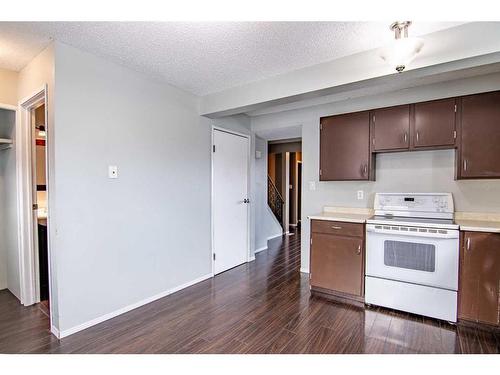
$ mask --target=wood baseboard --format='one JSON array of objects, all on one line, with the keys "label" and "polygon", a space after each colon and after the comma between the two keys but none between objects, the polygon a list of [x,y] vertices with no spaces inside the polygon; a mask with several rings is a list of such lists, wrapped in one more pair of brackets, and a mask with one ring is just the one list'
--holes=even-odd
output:
[{"label": "wood baseboard", "polygon": [[311,287],[311,294],[316,296],[334,301],[340,303],[352,305],[358,307],[365,307],[364,298],[365,297],[352,295],[336,291],[332,291],[330,290],[317,287]]},{"label": "wood baseboard", "polygon": [[500,332],[500,326],[493,325],[486,323],[479,322],[467,320],[468,319],[459,318],[457,322],[457,325],[465,327],[469,327],[488,331]]}]

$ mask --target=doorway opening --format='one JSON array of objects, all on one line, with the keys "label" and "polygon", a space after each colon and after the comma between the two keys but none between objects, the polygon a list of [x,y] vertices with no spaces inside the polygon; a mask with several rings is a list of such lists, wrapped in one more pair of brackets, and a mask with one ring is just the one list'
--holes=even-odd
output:
[{"label": "doorway opening", "polygon": [[295,138],[291,139],[275,140],[268,142],[268,204],[276,219],[282,227],[284,234],[292,233],[300,229],[301,217],[301,197],[302,191],[301,187],[302,181],[302,145],[301,138]]},{"label": "doorway opening", "polygon": [[18,278],[20,293],[19,299],[24,306],[36,304],[49,318],[51,330],[55,332],[52,325],[50,254],[50,182],[49,153],[50,139],[47,102],[47,87],[45,86],[26,99],[20,101],[18,109],[19,119],[16,123],[16,132],[17,208],[17,221],[19,268]]},{"label": "doorway opening", "polygon": [[31,149],[32,158],[31,163],[32,179],[33,221],[34,227],[35,225],[33,238],[35,258],[35,269],[37,301],[40,303],[40,307],[45,314],[50,315],[49,282],[48,247],[47,216],[47,169],[46,124],[46,106],[44,101],[35,106],[31,110],[31,132],[32,136]]}]

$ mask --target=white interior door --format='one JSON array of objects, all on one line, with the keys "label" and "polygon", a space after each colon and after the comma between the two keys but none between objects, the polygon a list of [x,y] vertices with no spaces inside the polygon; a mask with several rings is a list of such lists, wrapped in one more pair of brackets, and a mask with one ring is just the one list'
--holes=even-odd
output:
[{"label": "white interior door", "polygon": [[248,257],[248,160],[249,138],[214,129],[213,138],[215,149],[213,156],[213,224],[214,270],[216,274],[246,262]]}]

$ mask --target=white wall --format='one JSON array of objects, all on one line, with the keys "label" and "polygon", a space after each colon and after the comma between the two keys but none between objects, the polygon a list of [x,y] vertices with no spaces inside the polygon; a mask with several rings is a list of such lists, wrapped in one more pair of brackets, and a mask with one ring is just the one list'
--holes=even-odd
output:
[{"label": "white wall", "polygon": [[[12,148],[0,151],[0,290],[9,287],[12,293],[19,298],[20,293],[19,284],[13,281],[18,279],[19,267],[17,253],[17,219],[16,196],[16,169],[15,150],[13,146]],[[0,109],[0,138],[7,138],[15,140],[15,111],[10,110]]]},{"label": "white wall", "polygon": [[[207,275],[211,273],[210,228],[210,121],[198,116],[198,98],[166,85],[153,82],[140,74],[63,44],[56,44],[55,188],[57,192],[55,207],[57,234],[52,248],[56,255],[59,290],[59,328],[62,332]],[[119,179],[107,179],[107,166],[118,165]]]},{"label": "white wall", "polygon": [[[323,116],[428,100],[463,95],[470,93],[500,89],[500,73],[473,78],[403,90],[380,95],[360,98],[297,110],[252,117],[252,131],[256,132],[271,129],[302,125],[303,178],[302,185],[302,234],[301,271],[309,270],[309,224],[307,216],[321,211],[324,205],[362,207],[372,207],[374,193],[381,191],[415,191],[420,192],[440,191],[453,192],[456,211],[500,212],[500,180],[486,180],[454,181],[454,150],[382,154],[377,156],[376,182],[319,182],[319,118]],[[365,200],[356,200],[356,190],[365,190]],[[308,185],[309,181],[316,181],[316,191],[310,191]]]},{"label": "white wall", "polygon": [[260,151],[262,157],[259,159],[255,159],[254,197],[255,203],[255,250],[259,251],[267,249],[267,242],[269,238],[278,236],[282,234],[282,229],[268,205],[267,199],[268,151],[267,141],[257,136],[255,138],[255,144],[256,150]]},{"label": "white wall", "polygon": [[18,73],[16,72],[0,68],[0,103],[15,106],[17,106],[18,99],[17,96],[17,85]]}]

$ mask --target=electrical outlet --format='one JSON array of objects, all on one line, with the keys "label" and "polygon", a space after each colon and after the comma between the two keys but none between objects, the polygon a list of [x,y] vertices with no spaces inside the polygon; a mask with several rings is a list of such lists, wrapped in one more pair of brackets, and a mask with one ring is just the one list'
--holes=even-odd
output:
[{"label": "electrical outlet", "polygon": [[309,190],[312,191],[316,190],[316,185],[315,181],[309,181]]},{"label": "electrical outlet", "polygon": [[109,167],[108,165],[108,178],[113,179],[119,178],[118,177],[118,171],[117,166],[110,165]]},{"label": "electrical outlet", "polygon": [[358,190],[357,193],[357,199],[359,200],[363,200],[364,198],[364,191],[362,190]]}]

